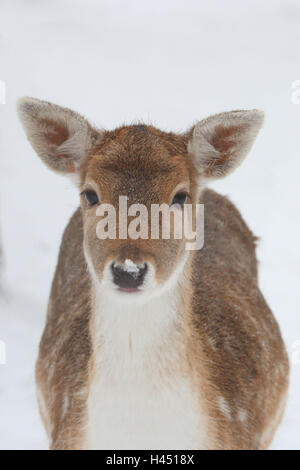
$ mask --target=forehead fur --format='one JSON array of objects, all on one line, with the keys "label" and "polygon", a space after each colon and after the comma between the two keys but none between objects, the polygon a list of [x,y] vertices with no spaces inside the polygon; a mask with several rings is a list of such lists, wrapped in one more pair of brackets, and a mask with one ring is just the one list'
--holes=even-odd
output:
[{"label": "forehead fur", "polygon": [[[147,126],[139,123],[138,125],[126,126],[121,127],[113,131],[107,131],[102,134],[97,144],[93,149],[83,168],[83,177],[87,174],[92,167],[94,169],[96,159],[99,170],[101,169],[118,173],[122,173],[130,167],[131,169],[140,167],[144,173],[150,170],[151,174],[169,172],[181,165],[181,163],[188,164],[187,151],[187,144],[183,136],[163,132],[151,126]],[[180,156],[184,158],[177,158]]]},{"label": "forehead fur", "polygon": [[138,192],[144,198],[151,199],[153,203],[159,189],[160,193],[171,191],[178,184],[185,182],[190,182],[192,170],[190,158],[187,152],[187,144],[185,136],[176,135],[172,133],[165,133],[151,126],[140,124],[121,127],[113,131],[104,132],[83,165],[81,174],[82,182],[90,178],[102,186],[107,184],[110,193],[132,195],[133,199],[139,197]]}]

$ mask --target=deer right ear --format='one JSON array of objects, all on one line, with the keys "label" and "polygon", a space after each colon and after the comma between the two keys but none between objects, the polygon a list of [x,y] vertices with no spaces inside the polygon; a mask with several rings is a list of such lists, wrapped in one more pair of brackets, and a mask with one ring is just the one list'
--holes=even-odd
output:
[{"label": "deer right ear", "polygon": [[97,139],[98,134],[82,116],[66,108],[37,99],[25,97],[20,99],[17,104],[18,114],[28,139],[34,149],[47,166],[56,171],[64,174],[69,173],[76,173],[87,154],[89,150]]},{"label": "deer right ear", "polygon": [[264,117],[264,112],[255,109],[253,110],[246,110],[226,112],[212,116],[197,123],[190,132],[188,146],[188,151],[193,157],[194,162],[199,175],[206,179],[213,179],[223,177],[233,171],[236,167],[240,165],[247,154],[250,150],[262,125]]}]

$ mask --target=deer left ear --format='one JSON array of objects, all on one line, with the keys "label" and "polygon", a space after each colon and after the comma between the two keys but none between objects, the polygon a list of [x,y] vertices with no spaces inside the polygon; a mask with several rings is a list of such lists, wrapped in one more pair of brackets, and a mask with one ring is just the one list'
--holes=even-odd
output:
[{"label": "deer left ear", "polygon": [[45,164],[52,169],[63,174],[69,174],[78,173],[80,167],[97,138],[99,134],[81,115],[69,109],[44,101],[28,97],[18,100],[18,113],[22,124],[29,141],[36,152]]},{"label": "deer left ear", "polygon": [[250,150],[259,131],[263,123],[264,117],[264,112],[257,110],[249,110],[247,111],[235,111],[227,112],[215,115],[201,121],[195,125],[190,134],[191,136],[188,143],[188,151],[193,156],[195,165],[198,171],[200,176],[209,179],[224,177],[240,165]]}]

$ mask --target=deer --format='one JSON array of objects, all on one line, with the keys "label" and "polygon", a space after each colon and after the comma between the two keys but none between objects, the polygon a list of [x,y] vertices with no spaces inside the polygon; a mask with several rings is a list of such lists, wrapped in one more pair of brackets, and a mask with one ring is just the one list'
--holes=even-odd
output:
[{"label": "deer", "polygon": [[[220,113],[199,121],[188,130],[180,133],[165,132],[149,124],[123,125],[112,131],[93,126],[82,116],[67,108],[34,98],[26,97],[18,101],[18,115],[31,146],[48,168],[73,179],[78,189],[81,204],[69,221],[63,236],[48,306],[46,324],[40,344],[36,368],[37,398],[42,421],[49,440],[49,448],[55,450],[129,449],[259,450],[268,448],[281,421],[286,406],[289,377],[288,358],[279,327],[259,288],[255,238],[232,201],[208,188],[210,182],[226,176],[238,167],[249,152],[263,123],[264,113],[258,110],[238,110]],[[204,205],[204,244],[200,250],[185,250],[185,238],[151,239],[121,237],[101,239],[97,235],[97,210],[104,204],[112,204],[118,213],[120,196],[127,196],[129,204],[166,204],[178,214],[188,202],[195,209],[198,203]]]}]

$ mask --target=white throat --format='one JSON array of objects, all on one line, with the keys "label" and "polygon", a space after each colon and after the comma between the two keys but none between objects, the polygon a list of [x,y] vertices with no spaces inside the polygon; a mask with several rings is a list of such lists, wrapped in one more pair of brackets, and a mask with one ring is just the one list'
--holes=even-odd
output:
[{"label": "white throat", "polygon": [[150,350],[155,354],[155,348],[158,348],[167,342],[171,341],[179,326],[181,319],[181,313],[178,308],[179,300],[178,290],[174,289],[164,292],[143,303],[136,301],[129,302],[126,298],[125,302],[113,295],[106,294],[99,288],[95,295],[94,341],[103,350],[109,349],[108,354],[113,351],[113,358],[123,361],[127,359],[143,360],[145,354]]},{"label": "white throat", "polygon": [[121,302],[119,298],[110,295],[100,288],[95,293],[94,317],[92,326],[93,356],[91,381],[88,405],[88,422],[86,447],[90,449],[191,449],[198,445],[194,438],[199,435],[198,410],[198,397],[194,394],[190,376],[186,370],[187,363],[183,322],[183,312],[181,311],[178,284],[146,302]]}]

